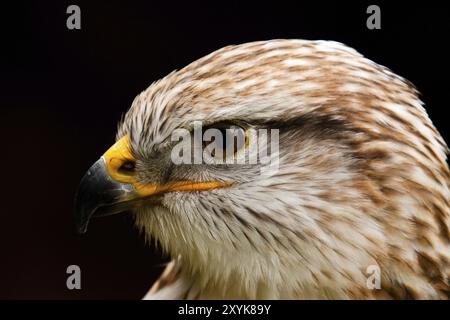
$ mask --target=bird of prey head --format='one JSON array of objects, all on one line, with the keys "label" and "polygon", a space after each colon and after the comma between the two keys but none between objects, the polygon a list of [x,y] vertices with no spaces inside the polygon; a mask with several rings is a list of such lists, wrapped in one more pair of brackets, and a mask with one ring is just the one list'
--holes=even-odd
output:
[{"label": "bird of prey head", "polygon": [[[446,298],[449,294],[450,249],[449,218],[450,212],[449,169],[446,162],[447,146],[427,115],[412,84],[342,44],[328,41],[272,40],[225,47],[202,58],[154,83],[137,97],[119,125],[116,142],[89,170],[81,182],[76,201],[76,217],[80,232],[85,232],[89,218],[130,210],[139,228],[150,238],[155,240],[174,259],[149,293],[148,298],[348,298],[352,299],[381,298]],[[269,155],[277,158],[277,167],[264,171],[272,162],[226,164],[204,161],[197,163],[173,163],[172,151],[178,142],[172,138],[175,130],[184,129],[193,135],[195,122],[201,122],[203,128],[234,130],[244,136],[252,130],[277,129],[277,151]],[[246,154],[250,148],[248,143],[233,147],[236,154]]]}]

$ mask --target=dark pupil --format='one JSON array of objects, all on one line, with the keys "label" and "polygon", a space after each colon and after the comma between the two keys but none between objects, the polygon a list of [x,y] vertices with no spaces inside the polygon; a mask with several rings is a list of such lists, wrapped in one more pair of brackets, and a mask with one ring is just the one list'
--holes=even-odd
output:
[{"label": "dark pupil", "polygon": [[[221,144],[223,152],[222,153],[225,158],[226,156],[226,152],[231,152],[229,153],[234,154],[242,148],[244,147],[245,143],[245,131],[241,127],[234,125],[227,126],[221,126],[205,128],[205,131],[209,129],[213,128],[220,131],[221,135],[222,142]],[[204,148],[212,142],[212,141],[204,142]],[[214,150],[211,155],[211,156],[215,157]],[[215,140],[214,136],[213,141]]]},{"label": "dark pupil", "polygon": [[120,170],[125,171],[133,171],[135,168],[135,163],[131,161],[127,161],[125,162],[121,165]]},{"label": "dark pupil", "polygon": [[227,136],[227,132],[226,128],[218,128],[218,129],[221,133],[222,140],[222,144],[221,144],[224,150],[226,150],[227,145],[227,141],[228,137]]}]

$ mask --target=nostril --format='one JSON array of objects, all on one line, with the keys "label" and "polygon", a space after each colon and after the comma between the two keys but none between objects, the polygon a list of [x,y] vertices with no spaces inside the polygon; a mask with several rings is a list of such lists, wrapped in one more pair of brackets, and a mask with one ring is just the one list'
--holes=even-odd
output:
[{"label": "nostril", "polygon": [[135,168],[135,162],[133,161],[125,161],[119,168],[119,170],[120,172],[129,174],[134,172]]}]

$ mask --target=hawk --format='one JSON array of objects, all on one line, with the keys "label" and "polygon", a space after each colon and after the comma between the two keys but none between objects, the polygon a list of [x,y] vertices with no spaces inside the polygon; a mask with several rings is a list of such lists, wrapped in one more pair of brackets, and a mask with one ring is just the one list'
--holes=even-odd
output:
[{"label": "hawk", "polygon": [[[430,120],[414,86],[388,69],[373,62],[347,46],[333,41],[271,40],[224,47],[157,81],[137,96],[119,125],[116,142],[89,170],[82,180],[76,198],[75,208],[78,231],[85,232],[90,218],[126,211],[133,215],[137,226],[148,238],[156,241],[172,260],[145,298],[159,299],[445,299],[450,295],[449,173],[446,144]],[[174,147],[173,132],[182,128],[191,134],[194,123],[200,121],[204,128],[234,130],[246,136],[250,129],[278,129],[278,149],[268,156],[277,158],[277,168],[264,170],[270,163],[219,164],[212,162],[175,164],[171,155]],[[233,143],[234,153],[245,155],[251,149],[248,143],[238,146]]]}]

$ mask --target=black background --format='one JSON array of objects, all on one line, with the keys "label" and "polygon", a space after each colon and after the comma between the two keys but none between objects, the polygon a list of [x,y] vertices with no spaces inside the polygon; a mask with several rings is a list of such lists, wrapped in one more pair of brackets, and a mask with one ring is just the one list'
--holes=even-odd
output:
[{"label": "black background", "polygon": [[[413,82],[421,92],[431,118],[447,142],[450,134],[447,120],[448,70],[448,17],[442,2],[379,4],[382,12],[382,30],[366,29],[366,8],[371,2],[350,3],[314,1],[276,2],[247,4],[231,1],[221,4],[170,3],[117,1],[41,1],[1,5],[0,100],[0,159],[0,298],[115,299],[141,298],[162,269],[161,263],[165,260],[155,248],[148,248],[127,214],[92,221],[87,235],[80,237],[74,234],[71,218],[74,192],[80,179],[89,166],[113,143],[118,120],[130,105],[134,97],[160,77],[226,45],[275,38],[294,38],[336,40],[355,48],[369,58]],[[82,272],[82,290],[69,291],[66,287],[66,267],[72,264],[80,265]],[[81,6],[81,30],[67,30],[66,25],[66,9],[71,3]]]}]

